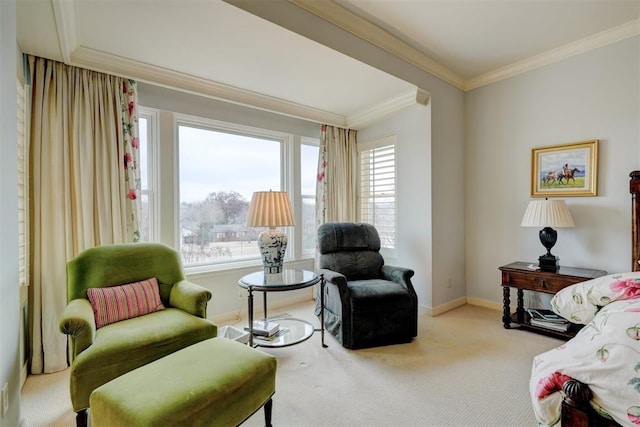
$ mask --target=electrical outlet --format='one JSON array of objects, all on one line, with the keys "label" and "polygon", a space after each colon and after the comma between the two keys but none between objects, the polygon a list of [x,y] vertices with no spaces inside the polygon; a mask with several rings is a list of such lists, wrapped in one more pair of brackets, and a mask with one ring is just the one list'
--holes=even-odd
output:
[{"label": "electrical outlet", "polygon": [[238,292],[238,299],[242,301],[243,299],[244,301],[245,295],[245,290],[244,292],[241,288]]},{"label": "electrical outlet", "polygon": [[3,417],[8,412],[9,406],[8,384],[9,383],[5,383],[3,387],[2,388],[2,409]]},{"label": "electrical outlet", "polygon": [[449,278],[448,277],[446,287],[449,288],[453,287],[452,286],[452,280],[453,279]]}]

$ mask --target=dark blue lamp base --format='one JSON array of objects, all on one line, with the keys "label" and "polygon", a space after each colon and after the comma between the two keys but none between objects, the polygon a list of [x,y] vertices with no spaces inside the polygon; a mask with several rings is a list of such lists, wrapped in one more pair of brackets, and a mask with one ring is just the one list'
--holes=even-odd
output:
[{"label": "dark blue lamp base", "polygon": [[541,271],[557,272],[559,268],[559,258],[550,253],[551,249],[555,244],[557,240],[557,232],[550,227],[546,227],[539,231],[540,240],[543,245],[547,250],[547,253],[539,257],[539,266]]}]

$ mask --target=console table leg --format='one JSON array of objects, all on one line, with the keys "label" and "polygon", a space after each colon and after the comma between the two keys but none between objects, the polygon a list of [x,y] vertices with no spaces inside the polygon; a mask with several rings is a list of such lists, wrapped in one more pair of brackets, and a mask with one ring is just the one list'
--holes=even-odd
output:
[{"label": "console table leg", "polygon": [[249,333],[249,343],[250,347],[253,347],[253,292],[252,287],[248,287],[248,311]]},{"label": "console table leg", "polygon": [[265,321],[268,317],[267,312],[267,292],[263,292],[263,303],[264,317]]},{"label": "console table leg", "polygon": [[503,286],[503,324],[504,328],[509,329],[511,321],[510,312],[510,288],[507,286]]},{"label": "console table leg", "polygon": [[323,348],[327,348],[328,347],[325,343],[324,338],[325,333],[324,322],[324,316],[325,296],[325,292],[324,294],[325,286],[325,280],[323,275],[321,275],[320,278],[320,283],[321,293],[320,297],[321,301],[321,313],[320,317],[321,327],[321,343]]}]

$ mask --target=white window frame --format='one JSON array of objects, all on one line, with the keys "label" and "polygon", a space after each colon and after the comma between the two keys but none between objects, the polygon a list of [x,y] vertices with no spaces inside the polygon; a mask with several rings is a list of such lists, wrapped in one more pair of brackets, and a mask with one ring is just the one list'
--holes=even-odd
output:
[{"label": "white window frame", "polygon": [[[178,250],[180,250],[180,199],[179,190],[180,186],[179,155],[179,126],[188,126],[216,132],[228,133],[277,141],[281,143],[281,186],[280,191],[287,191],[291,199],[295,217],[298,213],[300,180],[295,175],[299,170],[299,146],[301,138],[286,133],[265,129],[225,122],[178,113],[174,113],[174,151],[175,155],[174,174],[175,201],[174,206],[174,237]],[[257,257],[246,260],[239,260],[215,263],[207,263],[196,265],[185,265],[185,269],[188,274],[222,270],[261,265],[261,260]],[[297,238],[301,226],[298,221],[295,227],[285,227],[281,230],[287,233],[288,244],[284,261],[302,260],[304,256]]]},{"label": "white window frame", "polygon": [[392,195],[385,195],[385,197],[394,197],[393,247],[384,246],[384,242],[382,242],[381,254],[387,258],[395,258],[397,254],[398,213],[397,192],[397,135],[390,135],[377,139],[368,141],[358,142],[357,147],[358,156],[357,163],[357,201],[357,216],[359,221],[364,221],[370,223],[377,228],[377,224],[369,218],[363,218],[361,206],[364,197],[363,192],[363,184],[361,178],[361,157],[363,152],[373,151],[380,148],[392,146],[394,150],[394,189]]},{"label": "white window frame", "polygon": [[[302,256],[306,258],[313,258],[316,252],[315,245],[313,249],[304,249],[304,245],[302,243],[302,229],[300,229],[300,244]],[[302,193],[302,189],[300,188],[300,216],[301,228],[302,226],[302,206],[305,199],[313,199],[315,205],[316,199],[316,192],[312,195],[306,195]],[[319,139],[314,139],[306,137],[300,137],[300,145],[313,146],[319,148]],[[317,177],[317,165],[313,175]],[[297,162],[298,168],[301,163],[301,154],[300,157],[300,161]],[[316,224],[316,221],[314,217],[314,224]],[[316,239],[317,241],[317,234]],[[300,182],[301,185],[301,179]]]},{"label": "white window frame", "polygon": [[147,144],[146,148],[147,152],[147,178],[147,188],[142,190],[142,194],[148,196],[149,210],[149,228],[148,233],[150,242],[154,242],[159,241],[160,235],[159,205],[160,185],[159,174],[160,170],[159,149],[159,114],[158,110],[140,106],[138,109],[138,116],[147,119]]}]

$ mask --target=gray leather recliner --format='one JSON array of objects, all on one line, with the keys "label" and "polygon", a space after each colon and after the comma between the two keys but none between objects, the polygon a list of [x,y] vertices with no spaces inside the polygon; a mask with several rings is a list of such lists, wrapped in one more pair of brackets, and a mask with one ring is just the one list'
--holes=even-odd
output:
[{"label": "gray leather recliner", "polygon": [[[417,296],[410,279],[415,274],[412,269],[384,265],[384,260],[380,253],[381,242],[377,230],[372,225],[363,223],[342,223],[325,223],[318,229],[319,261],[319,274],[323,274],[326,282],[325,289],[325,327],[344,347],[354,349],[409,342],[417,335]],[[315,302],[320,304],[320,294]]]}]

